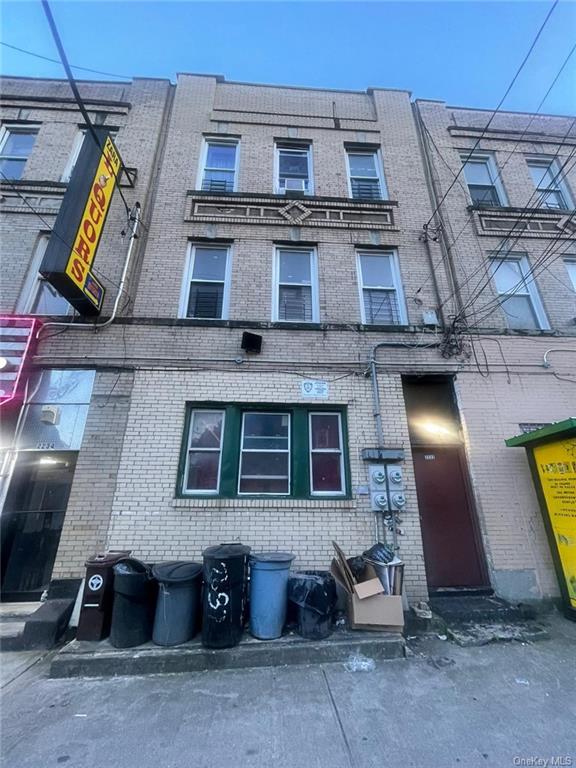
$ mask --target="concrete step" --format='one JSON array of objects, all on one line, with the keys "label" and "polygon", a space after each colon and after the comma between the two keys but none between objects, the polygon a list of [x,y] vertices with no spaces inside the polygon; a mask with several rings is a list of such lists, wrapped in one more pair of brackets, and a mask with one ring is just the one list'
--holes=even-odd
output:
[{"label": "concrete step", "polygon": [[5,619],[0,622],[0,650],[19,650],[22,646],[22,642],[26,621],[9,620]]},{"label": "concrete step", "polygon": [[292,633],[273,641],[260,641],[247,636],[234,648],[215,650],[204,648],[198,639],[175,647],[162,647],[149,643],[130,649],[117,649],[112,647],[108,640],[92,642],[74,640],[65,646],[53,658],[49,675],[54,678],[71,677],[99,677],[189,672],[217,669],[230,669],[337,662],[345,662],[357,656],[375,660],[396,659],[405,657],[405,642],[402,634],[387,632],[357,632],[341,630],[333,633],[330,637],[319,641],[306,640]]},{"label": "concrete step", "polygon": [[523,605],[515,606],[495,596],[472,596],[468,595],[460,596],[455,594],[450,596],[431,596],[429,602],[430,606],[434,613],[440,616],[447,624],[468,622],[483,623],[519,623],[536,618],[536,610],[531,606]]},{"label": "concrete step", "polygon": [[42,604],[39,600],[38,602],[24,602],[0,603],[0,623],[7,619],[9,619],[27,617],[33,614]]}]

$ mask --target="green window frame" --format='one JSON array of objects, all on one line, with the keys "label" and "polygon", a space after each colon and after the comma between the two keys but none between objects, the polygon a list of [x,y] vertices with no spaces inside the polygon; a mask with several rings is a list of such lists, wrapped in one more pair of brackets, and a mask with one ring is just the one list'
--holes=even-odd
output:
[{"label": "green window frame", "polygon": [[[178,471],[176,494],[177,498],[226,498],[259,499],[281,498],[286,499],[351,499],[351,482],[349,464],[347,414],[345,406],[244,403],[203,402],[187,402]],[[245,413],[284,414],[289,415],[289,488],[287,493],[265,492],[261,493],[239,492],[244,418]],[[190,432],[194,414],[204,410],[209,412],[222,411],[224,415],[217,492],[187,490],[188,455],[190,450]],[[311,417],[319,414],[335,414],[339,416],[342,487],[340,491],[320,491],[312,489]]]}]

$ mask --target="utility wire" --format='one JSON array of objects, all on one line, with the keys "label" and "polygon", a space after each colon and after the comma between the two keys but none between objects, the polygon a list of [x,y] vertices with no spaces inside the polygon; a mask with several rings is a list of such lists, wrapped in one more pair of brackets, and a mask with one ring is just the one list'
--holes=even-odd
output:
[{"label": "utility wire", "polygon": [[[72,72],[57,28],[49,5],[48,0],[41,0],[54,40],[60,56],[61,62],[64,68],[75,99],[81,113],[86,123],[89,132],[103,154],[104,150],[93,126],[79,91]],[[111,165],[110,167],[116,179],[118,191],[123,202],[128,216],[131,210],[120,187],[118,177]],[[126,168],[120,157],[122,168],[128,177]]]},{"label": "utility wire", "polygon": [[[538,105],[535,112],[530,117],[520,136],[498,170],[494,183],[500,179],[505,168],[526,135],[530,127],[536,118],[576,49],[576,42],[568,53],[547,90]],[[467,188],[457,176],[452,167],[443,155],[435,141],[425,122],[421,121],[422,126],[429,141],[432,145],[441,161],[458,183],[465,196],[468,197],[469,193]],[[468,214],[464,224],[456,236],[452,236],[452,241],[446,244],[446,250],[453,249],[464,232],[472,222],[475,210],[471,210]],[[444,253],[432,269],[436,270],[445,260],[448,253]],[[423,283],[417,290],[416,295],[425,287]],[[479,243],[474,236],[474,243],[479,247]],[[483,260],[484,254],[481,254]]]},{"label": "utility wire", "polygon": [[[498,258],[504,250],[510,251],[524,234],[527,228],[521,224],[527,224],[541,212],[540,204],[544,201],[548,193],[546,190],[540,193],[535,189],[515,220],[513,225],[504,236],[495,253],[491,254],[491,258]],[[483,260],[468,279],[460,285],[460,289],[464,288],[478,273],[483,272],[482,276],[471,293],[472,294],[461,310],[463,312],[477,299],[480,294],[490,283],[490,279],[488,275],[489,265]],[[576,146],[568,156],[551,181],[552,185],[561,178],[567,166],[572,160],[576,152]],[[557,160],[576,121],[575,117],[566,133],[561,144],[551,162]],[[443,306],[452,298],[452,292],[439,306]],[[519,227],[519,231],[512,243],[508,243]],[[532,207],[531,204],[536,194],[537,198]],[[481,282],[487,278],[486,283]]]},{"label": "utility wire", "polygon": [[[3,171],[0,170],[0,174],[5,182],[9,184],[11,188],[38,219],[43,223],[50,233],[51,236],[54,236],[62,242],[70,251],[74,251],[74,247],[57,232],[54,229],[50,223],[44,218],[40,212],[36,210],[28,200],[21,192],[16,185],[13,184],[11,179],[5,175]],[[110,278],[92,265],[91,270],[109,283],[119,288],[119,284]]]},{"label": "utility wire", "polygon": [[[536,110],[531,116],[519,139],[515,143],[513,148],[511,149],[504,162],[500,167],[494,181],[495,184],[502,177],[502,173],[526,135],[530,127],[536,118],[566,66],[568,62],[576,50],[576,43],[575,43],[564,60],[561,66],[538,106]],[[453,247],[472,220],[473,212],[471,210],[464,225],[456,237],[451,243],[449,247]],[[448,164],[444,161],[447,166],[452,170]]]},{"label": "utility wire", "polygon": [[539,29],[526,54],[505,92],[489,119],[466,159],[463,163],[456,176],[437,205],[431,216],[427,222],[426,226],[430,225],[440,207],[462,173],[465,165],[472,156],[501,107],[510,92],[523,69],[538,41],[551,16],[558,4],[560,0],[554,0],[553,4]]},{"label": "utility wire", "polygon": [[[516,295],[521,288],[531,282],[553,263],[559,259],[571,249],[573,245],[572,242],[567,242],[564,250],[559,252],[565,242],[559,239],[562,233],[559,234],[544,250],[535,262],[514,286],[504,296],[500,295],[491,299],[483,306],[479,308],[478,312],[482,313],[478,322],[482,322],[501,306],[502,306],[509,297]],[[576,215],[576,212],[571,215],[570,220]]]},{"label": "utility wire", "polygon": [[[62,61],[39,54],[2,41],[0,41],[0,45],[36,58],[55,63],[60,65]],[[115,78],[126,80],[133,80],[132,76],[125,75],[121,75],[81,66],[79,65],[70,64],[71,69],[74,69]]]}]

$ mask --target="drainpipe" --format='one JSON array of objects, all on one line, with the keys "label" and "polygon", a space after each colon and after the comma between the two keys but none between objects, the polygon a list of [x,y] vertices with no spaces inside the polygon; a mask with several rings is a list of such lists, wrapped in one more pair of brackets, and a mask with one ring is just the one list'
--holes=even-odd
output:
[{"label": "drainpipe", "polygon": [[96,330],[104,328],[113,323],[116,318],[120,302],[126,283],[135,241],[138,239],[138,230],[141,212],[140,203],[137,202],[130,213],[131,231],[128,249],[116,297],[111,315],[106,321],[100,324],[92,323],[78,323],[48,322],[43,324],[37,332],[36,337],[38,339],[43,330],[48,327],[64,327],[69,329]]},{"label": "drainpipe", "polygon": [[[385,447],[385,438],[382,417],[377,373],[376,350],[382,347],[398,347],[398,342],[390,342],[384,341],[378,343],[372,347],[368,363],[369,367],[372,389],[373,411],[377,443],[377,447],[381,449]],[[398,537],[395,519],[395,515],[391,508],[389,492],[387,487],[387,492],[389,508],[391,512],[391,527],[394,553],[398,552]],[[427,343],[421,342],[403,345],[407,348],[430,348],[439,346],[438,342]],[[377,542],[379,536],[378,513],[375,511],[375,533]]]},{"label": "drainpipe", "polygon": [[[448,267],[447,272],[451,288],[451,292],[455,299],[458,312],[463,312],[463,303],[462,296],[456,273],[451,247],[447,244],[446,233],[446,228],[441,208],[439,204],[439,197],[434,178],[432,165],[427,143],[424,136],[423,121],[418,104],[414,102],[412,105],[416,123],[418,139],[424,167],[426,182],[432,206],[436,212],[434,218],[436,219],[439,232],[439,242],[443,256],[443,260]],[[436,294],[438,298],[439,316],[443,316],[443,304],[440,295],[428,242],[428,232],[424,231],[422,238],[427,247],[427,253],[429,257],[431,273]]]}]

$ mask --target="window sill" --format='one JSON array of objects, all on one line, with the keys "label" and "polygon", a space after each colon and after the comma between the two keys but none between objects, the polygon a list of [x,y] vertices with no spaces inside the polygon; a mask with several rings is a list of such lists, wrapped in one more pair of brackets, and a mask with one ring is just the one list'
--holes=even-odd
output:
[{"label": "window sill", "polygon": [[231,497],[194,495],[173,498],[171,504],[173,508],[224,508],[247,507],[252,508],[259,506],[293,509],[327,508],[356,509],[357,504],[355,499],[349,496],[345,497],[340,496],[334,497],[301,497],[297,498],[282,496],[253,496]]}]

